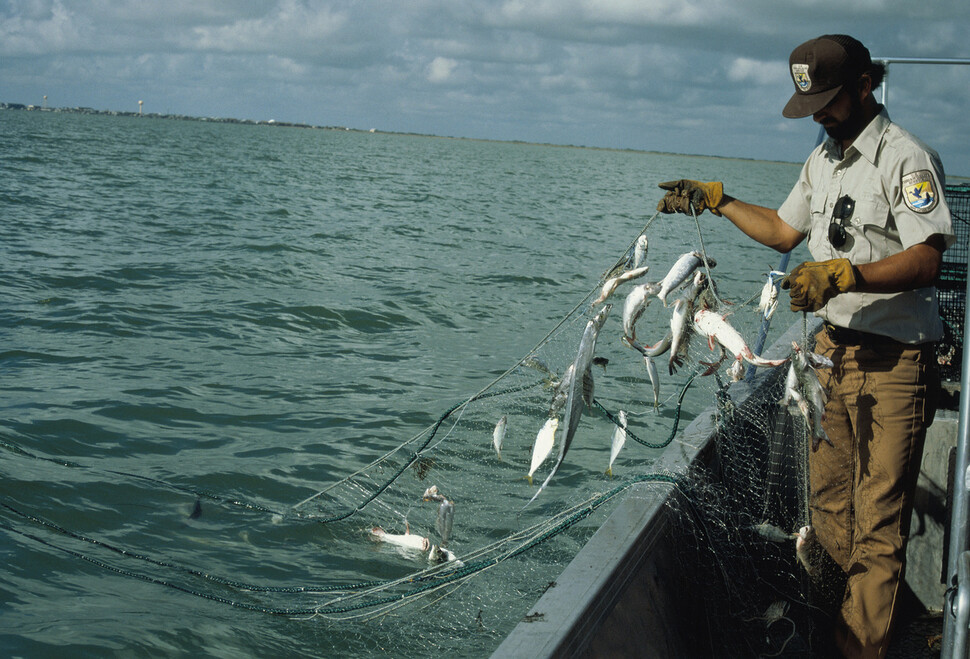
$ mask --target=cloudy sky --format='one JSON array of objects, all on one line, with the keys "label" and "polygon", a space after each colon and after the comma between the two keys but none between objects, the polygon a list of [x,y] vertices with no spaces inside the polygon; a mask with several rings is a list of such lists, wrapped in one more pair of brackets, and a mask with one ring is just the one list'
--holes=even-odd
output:
[{"label": "cloudy sky", "polygon": [[[577,0],[0,0],[0,101],[53,106],[137,111],[139,99],[147,112],[260,119],[441,135],[796,161],[803,160],[818,133],[811,119],[787,120],[779,112],[793,89],[787,71],[787,56],[795,45],[822,33],[849,32],[868,45],[874,57],[970,58],[970,1],[953,0]],[[894,65],[890,66],[889,105],[893,118],[940,151],[949,174],[970,176],[970,66]]]}]

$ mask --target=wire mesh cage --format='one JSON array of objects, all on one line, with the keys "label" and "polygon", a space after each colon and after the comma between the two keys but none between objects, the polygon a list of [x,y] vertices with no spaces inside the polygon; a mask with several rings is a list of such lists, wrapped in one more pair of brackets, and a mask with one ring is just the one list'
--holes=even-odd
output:
[{"label": "wire mesh cage", "polygon": [[945,381],[959,381],[961,377],[967,278],[968,244],[970,237],[970,185],[947,186],[945,196],[951,211],[956,242],[944,252],[942,265],[937,287],[940,313],[944,326],[944,336],[938,348],[938,356],[941,372],[941,378]]}]

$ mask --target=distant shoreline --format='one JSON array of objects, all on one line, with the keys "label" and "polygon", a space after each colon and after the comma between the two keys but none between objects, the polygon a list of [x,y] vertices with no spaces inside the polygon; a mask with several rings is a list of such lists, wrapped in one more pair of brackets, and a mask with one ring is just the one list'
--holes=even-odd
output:
[{"label": "distant shoreline", "polygon": [[[144,113],[127,111],[101,110],[85,107],[67,107],[49,108],[14,103],[0,102],[0,110],[12,110],[130,117],[144,119],[160,119],[262,126],[280,127],[405,136],[472,141],[490,143],[529,145],[559,148],[570,148],[602,151],[638,153],[658,155],[706,158],[735,161],[762,162],[801,166],[800,162],[758,159],[733,156],[721,156],[632,149],[531,142],[520,140],[506,140],[466,137],[445,136],[430,134],[372,129],[367,130],[340,126],[325,126],[294,122],[194,116],[162,113]],[[950,175],[947,180],[964,185],[970,184],[970,177]]]},{"label": "distant shoreline", "polygon": [[160,119],[277,127],[295,128],[403,136],[407,136],[507,144],[512,144],[618,152],[638,153],[671,156],[710,158],[736,161],[767,162],[799,166],[802,164],[786,161],[723,156],[668,152],[639,149],[632,149],[532,142],[520,140],[505,140],[482,138],[446,136],[420,133],[391,131],[376,129],[362,129],[340,126],[325,126],[294,122],[213,117],[203,117],[177,114],[159,113],[144,113],[128,111],[102,110],[86,107],[64,107],[50,108],[14,103],[0,102],[0,110],[96,115],[126,117],[142,119]]}]

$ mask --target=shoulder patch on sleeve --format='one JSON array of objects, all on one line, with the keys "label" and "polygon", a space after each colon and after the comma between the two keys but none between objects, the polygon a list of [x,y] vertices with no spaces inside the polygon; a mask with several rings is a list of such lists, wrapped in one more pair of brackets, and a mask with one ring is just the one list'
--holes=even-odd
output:
[{"label": "shoulder patch on sleeve", "polygon": [[928,213],[938,205],[938,194],[934,186],[934,179],[930,171],[925,169],[905,174],[901,180],[901,184],[906,205],[916,213]]}]

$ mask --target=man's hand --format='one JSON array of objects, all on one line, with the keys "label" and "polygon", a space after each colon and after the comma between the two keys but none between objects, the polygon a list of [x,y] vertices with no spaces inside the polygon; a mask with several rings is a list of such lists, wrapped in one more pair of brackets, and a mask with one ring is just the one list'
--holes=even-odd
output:
[{"label": "man's hand", "polygon": [[672,213],[676,212],[690,215],[692,205],[695,213],[700,214],[703,210],[708,209],[716,215],[720,215],[716,207],[722,202],[723,192],[723,184],[719,182],[703,182],[686,179],[659,183],[660,188],[668,191],[658,205],[657,211],[667,213]]},{"label": "man's hand", "polygon": [[822,307],[833,297],[839,294],[856,290],[856,272],[848,259],[834,259],[820,262],[805,262],[796,267],[782,282],[781,287],[790,290],[791,301],[790,306],[792,311],[816,311]]}]

